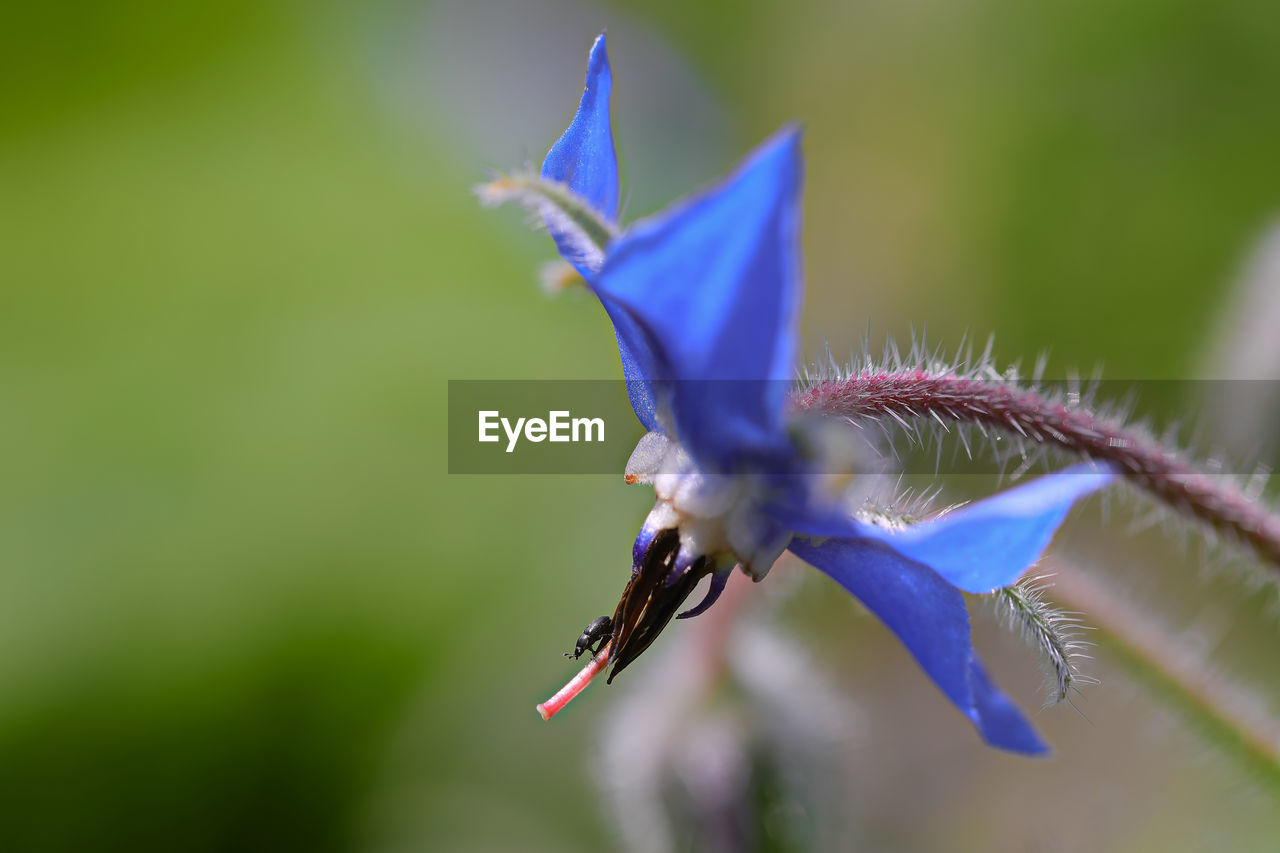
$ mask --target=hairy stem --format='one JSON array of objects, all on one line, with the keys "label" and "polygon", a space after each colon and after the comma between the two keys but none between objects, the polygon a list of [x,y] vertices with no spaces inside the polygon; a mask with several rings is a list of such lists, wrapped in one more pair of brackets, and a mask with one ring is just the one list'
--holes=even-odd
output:
[{"label": "hairy stem", "polygon": [[1168,506],[1248,545],[1265,561],[1280,569],[1280,518],[1241,491],[1231,477],[1203,472],[1152,438],[1111,419],[1101,417],[1082,406],[1048,398],[1013,381],[996,380],[915,369],[897,370],[869,370],[846,378],[817,382],[798,393],[792,401],[795,409],[840,416],[856,420],[886,416],[936,419],[940,422],[967,423],[998,430],[1115,465],[1129,482]]},{"label": "hairy stem", "polygon": [[1254,780],[1280,792],[1280,724],[1259,699],[1226,678],[1197,652],[1085,572],[1054,559],[1055,583],[1047,592],[1066,607],[1085,612],[1095,631],[1091,638],[1116,661],[1140,679],[1171,708],[1180,714],[1207,740],[1241,766]]}]

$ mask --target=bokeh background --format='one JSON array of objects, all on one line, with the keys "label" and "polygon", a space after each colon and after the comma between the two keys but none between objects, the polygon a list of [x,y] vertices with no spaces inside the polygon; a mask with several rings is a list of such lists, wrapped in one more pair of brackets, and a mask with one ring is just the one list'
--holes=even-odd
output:
[{"label": "bokeh background", "polygon": [[[632,219],[723,173],[754,143],[790,119],[807,126],[805,343],[841,351],[920,329],[948,346],[995,331],[1002,360],[1050,353],[1050,375],[1102,365],[1108,378],[1150,380],[1280,375],[1272,332],[1280,282],[1250,266],[1280,210],[1280,14],[1274,4],[1155,0],[1026,4],[1007,0],[824,3],[527,1],[7,3],[0,17],[0,850],[597,850],[620,846],[628,819],[646,814],[604,758],[647,730],[617,722],[665,696],[699,636],[682,624],[614,686],[597,685],[549,726],[532,709],[574,671],[560,656],[589,618],[613,608],[649,494],[607,477],[449,477],[444,433],[447,379],[613,378],[617,357],[600,308],[581,295],[550,299],[535,284],[551,245],[511,211],[481,211],[469,191],[493,169],[536,163],[573,113],[591,39],[607,25],[615,73],[615,125]],[[755,804],[763,849],[1266,849],[1280,833],[1276,804],[1103,655],[1079,714],[1060,706],[1037,715],[1057,755],[1035,763],[988,751],[877,623],[823,579],[783,565],[742,610],[747,629],[787,648],[777,682],[803,669],[831,748],[780,741],[807,787],[780,771]],[[1196,626],[1216,664],[1269,696],[1275,635],[1263,599],[1215,579],[1201,592],[1201,553],[1155,533],[1107,532],[1096,509],[1081,511],[1059,545],[1182,631]],[[749,690],[682,735],[718,757],[756,755],[780,718],[753,714]],[[977,641],[1004,684],[1030,708],[1041,700],[1035,657],[976,606]],[[1238,412],[1215,414],[1183,384],[1147,384],[1142,403],[1156,418],[1240,428]],[[681,797],[679,767],[663,807],[683,847],[705,847]],[[1276,429],[1262,404],[1235,448],[1248,456]]]}]

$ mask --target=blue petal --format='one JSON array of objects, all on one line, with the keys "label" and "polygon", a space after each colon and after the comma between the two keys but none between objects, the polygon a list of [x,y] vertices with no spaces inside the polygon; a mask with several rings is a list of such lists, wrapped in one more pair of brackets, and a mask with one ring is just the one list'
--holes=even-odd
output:
[{"label": "blue petal", "polygon": [[[565,184],[576,194],[590,203],[604,219],[610,222],[616,222],[619,197],[617,160],[611,132],[609,107],[612,81],[604,33],[596,39],[590,53],[585,87],[578,110],[568,128],[550,150],[542,165],[541,177]],[[562,256],[577,266],[575,245],[549,220],[548,226]],[[578,269],[585,277],[588,271]]]},{"label": "blue petal", "polygon": [[648,431],[658,430],[656,397],[660,391],[659,384],[651,379],[657,375],[657,359],[651,348],[649,339],[626,312],[611,306],[606,300],[603,304],[613,325],[621,359],[628,395],[635,414]]},{"label": "blue petal", "polygon": [[983,737],[993,746],[1011,751],[1032,755],[1040,755],[1049,752],[1049,747],[1015,704],[991,682],[989,675],[975,653],[972,659],[969,674],[975,709],[982,722]]},{"label": "blue petal", "polygon": [[1023,714],[991,682],[972,648],[968,613],[960,592],[928,567],[903,556],[882,543],[869,540],[828,539],[818,544],[808,538],[795,538],[788,549],[834,579],[869,608],[894,633],[945,695],[972,721],[985,741],[993,746],[1027,754],[1042,754],[1049,749]]},{"label": "blue petal", "polygon": [[986,593],[1013,584],[1040,556],[1076,501],[1112,483],[1116,475],[1111,469],[1085,462],[1045,476],[898,533],[875,527],[866,534],[885,541],[902,554],[927,565],[952,584],[971,593]]},{"label": "blue petal", "polygon": [[1076,500],[1112,484],[1117,474],[1105,465],[1089,462],[1075,465],[1010,489],[937,518],[897,531],[853,520],[830,509],[794,505],[771,507],[770,514],[799,534],[880,540],[900,553],[931,568],[956,587],[972,593],[987,593],[1012,584],[1037,561]]},{"label": "blue petal", "polygon": [[672,380],[670,406],[678,439],[701,465],[717,472],[789,451],[783,428],[783,405],[793,369],[801,291],[799,245],[801,172],[800,131],[787,127],[757,149],[729,180],[657,217],[637,224],[613,243],[594,287],[611,315],[624,352],[636,357],[640,373],[650,380]]}]

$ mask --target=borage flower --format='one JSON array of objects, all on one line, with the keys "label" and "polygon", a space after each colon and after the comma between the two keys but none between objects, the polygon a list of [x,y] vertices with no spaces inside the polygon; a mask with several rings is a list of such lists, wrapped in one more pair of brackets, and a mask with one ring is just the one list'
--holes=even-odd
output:
[{"label": "borage flower", "polygon": [[[1022,753],[1039,754],[1047,748],[1027,719],[992,682],[971,645],[969,617],[961,591],[986,594],[1014,583],[1038,558],[1075,501],[1111,482],[1111,470],[1087,462],[912,526],[876,524],[831,494],[810,428],[787,410],[787,395],[794,369],[801,290],[799,240],[802,169],[799,129],[787,126],[759,147],[723,182],[627,229],[617,230],[618,173],[609,120],[610,71],[603,34],[591,51],[585,92],[573,122],[545,158],[540,179],[502,179],[486,188],[492,198],[518,197],[542,214],[562,256],[579,271],[605,308],[614,326],[634,411],[649,431],[627,465],[627,480],[653,485],[657,499],[634,544],[632,573],[610,623],[606,642],[584,671],[539,710],[549,719],[598,672],[611,665],[610,681],[652,643],[703,577],[712,577],[706,599],[680,617],[697,615],[713,604],[734,566],[760,581],[785,549],[834,579],[879,617],[990,745]],[[597,636],[583,635],[580,652]]]}]

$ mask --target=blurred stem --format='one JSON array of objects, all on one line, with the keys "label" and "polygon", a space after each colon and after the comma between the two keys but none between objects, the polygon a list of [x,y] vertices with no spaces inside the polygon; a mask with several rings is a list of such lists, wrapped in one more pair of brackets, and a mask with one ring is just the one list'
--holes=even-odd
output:
[{"label": "blurred stem", "polygon": [[915,368],[897,370],[871,369],[843,378],[816,383],[798,393],[792,401],[794,408],[858,420],[889,416],[901,421],[919,418],[991,428],[1022,439],[1053,446],[1114,465],[1128,481],[1167,506],[1245,544],[1270,565],[1272,580],[1280,580],[1280,516],[1241,490],[1230,476],[1209,474],[1180,458],[1178,453],[1142,432],[1113,419],[1099,416],[1088,407],[1050,398],[1018,383]]},{"label": "blurred stem", "polygon": [[730,572],[725,589],[713,608],[692,622],[698,632],[695,644],[698,656],[698,665],[706,682],[713,682],[726,666],[729,640],[737,620],[746,605],[753,583],[750,578],[741,571],[735,569]]},{"label": "blurred stem", "polygon": [[1064,606],[1084,613],[1096,632],[1092,638],[1120,664],[1149,687],[1152,693],[1187,721],[1209,743],[1240,766],[1252,779],[1280,794],[1280,723],[1270,714],[1264,702],[1215,670],[1202,654],[1135,608],[1125,603],[1115,591],[1077,567],[1055,560],[1052,569],[1056,575],[1049,594]]}]

